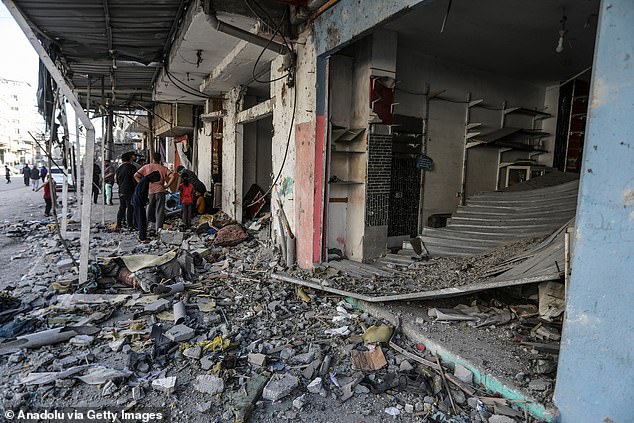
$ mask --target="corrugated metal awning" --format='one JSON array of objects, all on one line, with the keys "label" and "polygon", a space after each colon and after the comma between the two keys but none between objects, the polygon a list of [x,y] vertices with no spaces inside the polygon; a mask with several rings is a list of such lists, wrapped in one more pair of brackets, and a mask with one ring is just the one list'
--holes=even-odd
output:
[{"label": "corrugated metal awning", "polygon": [[54,1],[34,0],[16,0],[15,3],[43,43],[55,49],[69,81],[79,94],[80,100],[84,103],[89,79],[91,80],[93,104],[102,104],[101,93],[103,80],[104,102],[115,108],[130,107],[139,104],[146,106],[152,103],[152,85],[165,54],[169,49],[180,20],[190,0],[167,0],[139,1],[117,0],[58,0]]}]

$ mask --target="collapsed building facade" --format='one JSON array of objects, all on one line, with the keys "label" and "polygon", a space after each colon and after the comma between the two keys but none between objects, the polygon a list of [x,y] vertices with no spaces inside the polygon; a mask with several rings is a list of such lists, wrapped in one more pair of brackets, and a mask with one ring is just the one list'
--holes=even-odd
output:
[{"label": "collapsed building facade", "polygon": [[[633,5],[626,1],[563,2],[398,0],[392,1],[165,1],[147,7],[112,1],[49,3],[4,0],[15,17],[40,48],[38,52],[61,90],[72,103],[90,135],[90,111],[104,114],[111,125],[113,115],[140,110],[147,121],[144,150],[149,155],[159,150],[169,163],[191,167],[214,195],[213,204],[239,223],[253,217],[253,204],[263,202],[272,214],[271,238],[280,249],[294,248],[298,268],[305,269],[344,258],[357,272],[399,250],[423,248],[428,256],[470,257],[527,238],[554,236],[531,253],[540,264],[501,281],[519,285],[565,278],[569,283],[555,399],[561,421],[625,421],[631,387],[615,381],[633,373],[628,357],[634,343],[627,337],[622,348],[604,348],[601,358],[586,355],[587,344],[606,345],[634,322],[627,312],[632,290],[628,283],[631,261],[632,153],[629,146],[632,72],[628,63],[634,47]],[[82,237],[89,237],[90,193],[84,194]],[[82,266],[87,270],[89,243],[82,244]],[[563,244],[564,233],[574,225],[573,241]],[[86,157],[92,162],[91,136],[87,137]],[[609,293],[598,281],[610,279]],[[82,178],[92,180],[88,166]]]}]

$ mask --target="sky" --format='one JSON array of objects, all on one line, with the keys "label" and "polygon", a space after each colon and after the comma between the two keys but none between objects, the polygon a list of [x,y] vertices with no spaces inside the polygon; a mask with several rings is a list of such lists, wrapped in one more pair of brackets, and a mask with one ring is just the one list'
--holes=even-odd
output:
[{"label": "sky", "polygon": [[0,76],[9,79],[23,81],[30,83],[33,89],[34,96],[33,100],[35,103],[35,93],[37,89],[38,73],[38,56],[24,34],[6,8],[4,4],[0,2],[0,45],[0,57],[10,59],[0,61]]},{"label": "sky", "polygon": [[[2,2],[0,2],[0,43],[0,57],[9,58],[9,60],[0,60],[0,77],[15,80],[27,82],[31,85],[33,92],[33,101],[34,107],[37,103],[36,94],[38,83],[38,79],[39,59],[37,54],[24,34]],[[67,107],[67,114],[69,121],[71,138],[75,136],[74,119],[74,113],[70,107]],[[101,132],[99,122],[96,122],[98,137]]]}]

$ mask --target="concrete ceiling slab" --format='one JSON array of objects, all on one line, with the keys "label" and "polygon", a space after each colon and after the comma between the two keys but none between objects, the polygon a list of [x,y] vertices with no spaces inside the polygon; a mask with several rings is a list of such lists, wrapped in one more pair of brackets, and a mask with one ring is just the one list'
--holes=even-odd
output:
[{"label": "concrete ceiling slab", "polygon": [[[192,104],[202,104],[205,96],[218,96],[237,85],[250,85],[254,83],[252,76],[254,63],[262,51],[261,47],[249,44],[235,37],[216,31],[209,23],[201,6],[196,9],[190,10],[181,31],[170,52],[168,74],[165,69],[161,70],[154,88],[154,100],[162,102],[180,102]],[[219,20],[253,32],[258,31],[258,22],[254,18],[219,11],[217,15]],[[277,54],[267,51],[262,56],[255,72],[262,79],[267,79],[271,61]]]},{"label": "concrete ceiling slab", "polygon": [[[434,56],[453,62],[531,82],[548,82],[565,80],[592,64],[599,4],[599,0],[453,0],[444,32],[440,32],[443,20],[448,4],[446,0],[429,0],[385,25],[386,29],[399,33],[399,47]],[[560,54],[555,51],[561,26],[560,21],[564,12],[567,16],[564,49]]]}]

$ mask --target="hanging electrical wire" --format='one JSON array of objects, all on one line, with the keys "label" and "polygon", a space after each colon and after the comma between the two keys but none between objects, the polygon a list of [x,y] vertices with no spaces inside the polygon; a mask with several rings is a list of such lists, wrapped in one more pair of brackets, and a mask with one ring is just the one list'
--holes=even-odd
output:
[{"label": "hanging electrical wire", "polygon": [[[259,83],[267,84],[281,80],[291,75],[291,72],[288,72],[282,76],[268,81],[259,80],[256,73],[257,66],[269,46],[273,41],[275,37],[280,31],[282,25],[286,16],[286,9],[282,17],[273,34],[258,56],[256,60],[252,69],[252,76],[253,80]],[[286,42],[286,38],[282,35],[288,50],[292,53],[292,51]]]},{"label": "hanging electrical wire", "polygon": [[[247,1],[252,1],[263,13],[269,21],[268,23],[271,30],[275,28],[275,21],[264,7],[260,4],[258,0],[244,0]],[[286,47],[290,52],[292,49],[290,44],[284,34],[284,31],[280,31],[280,34]],[[280,21],[279,28],[281,28],[284,22],[286,15],[286,9]],[[254,12],[259,19],[263,21],[261,17]]]},{"label": "hanging electrical wire", "polygon": [[[289,128],[288,134],[287,141],[284,154],[279,170],[275,178],[272,183],[262,196],[265,197],[270,194],[278,182],[282,174],[287,158],[291,140],[292,136],[293,130],[297,107],[297,94],[298,88],[295,86],[292,88],[294,92],[293,97],[293,108]],[[252,203],[245,207],[250,207],[257,203],[258,199]]]},{"label": "hanging electrical wire", "polygon": [[207,99],[209,97],[175,77],[167,68],[164,69],[165,73],[168,78],[176,88],[185,93],[194,96]]}]

